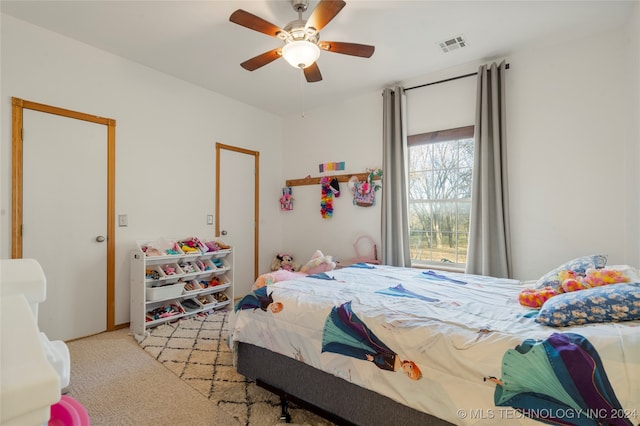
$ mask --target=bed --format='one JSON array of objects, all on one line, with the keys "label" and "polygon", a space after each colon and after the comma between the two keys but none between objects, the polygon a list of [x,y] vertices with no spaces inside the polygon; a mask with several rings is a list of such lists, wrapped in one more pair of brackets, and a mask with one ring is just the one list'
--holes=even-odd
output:
[{"label": "bed", "polygon": [[623,267],[629,282],[575,292],[585,294],[615,289],[616,304],[599,305],[596,317],[564,316],[563,310],[575,313],[575,295],[563,294],[551,298],[556,305],[550,313],[524,306],[517,300],[524,287],[520,281],[465,274],[360,263],[341,269],[280,281],[257,289],[237,302],[232,317],[229,336],[239,372],[286,399],[310,408],[335,423],[368,425],[491,424],[601,424],[634,425],[640,424],[640,281],[634,268]]}]

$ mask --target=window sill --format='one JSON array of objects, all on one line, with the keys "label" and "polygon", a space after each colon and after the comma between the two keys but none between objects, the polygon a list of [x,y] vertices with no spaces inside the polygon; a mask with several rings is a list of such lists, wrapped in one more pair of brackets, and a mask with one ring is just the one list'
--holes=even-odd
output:
[{"label": "window sill", "polygon": [[421,264],[412,264],[411,267],[417,269],[426,269],[439,270],[449,272],[464,273],[465,271],[463,267],[454,267],[448,266],[450,267],[433,264],[435,265]]}]

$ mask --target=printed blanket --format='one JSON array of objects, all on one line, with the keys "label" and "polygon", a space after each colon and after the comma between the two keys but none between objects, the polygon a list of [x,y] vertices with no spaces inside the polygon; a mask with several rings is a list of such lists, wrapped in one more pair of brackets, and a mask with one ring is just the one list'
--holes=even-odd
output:
[{"label": "printed blanket", "polygon": [[522,283],[513,280],[427,270],[362,264],[351,267],[279,282],[252,292],[236,304],[231,326],[231,341],[250,343],[293,358],[406,405],[456,424],[535,424],[539,421],[554,424],[612,424],[627,425],[640,423],[640,320],[567,327],[548,327],[535,322],[535,312],[520,305],[517,299]]}]

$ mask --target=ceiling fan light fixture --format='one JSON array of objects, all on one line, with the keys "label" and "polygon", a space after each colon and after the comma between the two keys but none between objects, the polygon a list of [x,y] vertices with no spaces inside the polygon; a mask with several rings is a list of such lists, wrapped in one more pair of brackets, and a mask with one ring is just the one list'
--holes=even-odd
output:
[{"label": "ceiling fan light fixture", "polygon": [[297,40],[286,44],[282,49],[282,55],[287,62],[296,68],[306,68],[315,62],[320,57],[320,48],[315,44],[305,40]]},{"label": "ceiling fan light fixture", "polygon": [[294,67],[303,69],[303,75],[308,83],[314,83],[322,80],[322,75],[316,62],[320,55],[321,50],[335,53],[366,58],[371,58],[376,47],[362,44],[334,41],[320,43],[320,33],[327,24],[334,19],[346,4],[345,0],[319,0],[308,19],[302,19],[302,13],[307,9],[310,0],[289,0],[298,15],[298,19],[292,21],[282,28],[242,9],[238,9],[230,15],[229,21],[236,24],[281,40],[284,44],[279,48],[269,50],[245,61],[240,64],[245,70],[253,71],[272,62],[281,57]]}]

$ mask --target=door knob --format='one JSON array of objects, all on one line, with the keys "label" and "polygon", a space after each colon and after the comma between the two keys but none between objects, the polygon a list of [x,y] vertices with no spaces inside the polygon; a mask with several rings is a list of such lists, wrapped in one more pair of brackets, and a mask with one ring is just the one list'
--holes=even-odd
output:
[{"label": "door knob", "polygon": [[103,236],[97,236],[96,239],[97,242],[101,242],[100,243],[105,241],[105,237]]},{"label": "door knob", "polygon": [[226,230],[222,230],[221,233],[223,235],[227,235],[227,231]]}]

